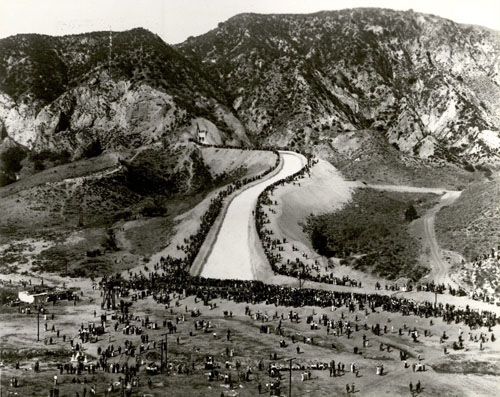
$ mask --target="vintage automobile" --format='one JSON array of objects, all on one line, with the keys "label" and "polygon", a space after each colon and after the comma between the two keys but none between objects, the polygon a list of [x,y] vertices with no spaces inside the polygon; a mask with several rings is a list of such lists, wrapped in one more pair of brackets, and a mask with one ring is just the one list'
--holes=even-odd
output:
[{"label": "vintage automobile", "polygon": [[146,371],[148,375],[154,375],[159,373],[159,367],[156,363],[152,362],[148,364],[146,368]]}]

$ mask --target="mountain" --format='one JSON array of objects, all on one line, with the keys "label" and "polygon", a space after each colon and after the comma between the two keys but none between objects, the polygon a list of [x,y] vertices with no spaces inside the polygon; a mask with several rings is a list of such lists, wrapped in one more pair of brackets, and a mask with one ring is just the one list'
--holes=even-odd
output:
[{"label": "mountain", "polygon": [[235,16],[204,35],[189,38],[177,47],[186,57],[203,65],[214,81],[224,84],[239,117],[250,133],[253,140],[300,148],[330,146],[331,152],[336,150],[332,141],[344,131],[372,130],[374,134],[383,134],[388,142],[401,151],[425,159],[442,159],[467,166],[471,164],[500,165],[500,33],[482,27],[463,25],[431,15],[382,9],[349,9],[304,15],[273,15],[243,14]]},{"label": "mountain", "polygon": [[[500,34],[482,27],[461,25],[432,15],[379,9],[353,9],[302,15],[274,15],[240,14],[220,24],[216,29],[172,47],[147,30],[138,29],[122,32],[98,32],[58,37],[30,34],[16,35],[0,41],[0,185],[48,167],[98,155],[102,152],[135,149],[160,142],[169,147],[195,137],[199,129],[207,130],[209,143],[251,146],[268,144],[311,151],[339,165],[370,157],[372,142],[395,158],[391,168],[410,167],[421,159],[431,167],[450,163],[471,170],[500,165]],[[349,150],[353,144],[361,146],[354,151]]]},{"label": "mountain", "polygon": [[125,32],[98,32],[60,37],[26,34],[13,36],[0,41],[0,126],[3,141],[14,141],[33,151],[68,151],[72,159],[81,158],[90,145],[99,146],[102,150],[138,147],[164,139],[176,141],[182,133],[194,134],[197,126],[208,130],[209,138],[218,143],[226,142],[239,145],[248,143],[244,128],[230,109],[224,90],[213,83],[200,66],[190,61],[155,35],[145,29],[135,29]]}]

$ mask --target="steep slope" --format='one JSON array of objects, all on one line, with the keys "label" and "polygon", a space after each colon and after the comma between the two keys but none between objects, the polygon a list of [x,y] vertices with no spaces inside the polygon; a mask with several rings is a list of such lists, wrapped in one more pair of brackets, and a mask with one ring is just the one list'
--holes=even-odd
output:
[{"label": "steep slope", "polygon": [[468,261],[476,260],[484,255],[489,255],[492,249],[497,249],[500,244],[500,174],[496,173],[488,180],[472,184],[465,189],[454,205],[442,209],[438,214],[436,220],[436,231],[441,246],[459,253]]},{"label": "steep slope", "polygon": [[163,42],[159,37],[143,29],[117,33],[101,32],[59,37],[36,35],[19,35],[0,40],[0,122],[2,147],[18,143],[33,151],[69,152],[72,160],[84,157],[87,149],[96,147],[101,150],[132,148],[162,140],[176,142],[184,133],[186,137],[194,136],[198,123],[211,131],[208,137],[216,143],[246,144],[248,140],[243,127],[228,107],[224,92],[210,81],[200,67]]},{"label": "steep slope", "polygon": [[300,148],[323,142],[340,132],[369,128],[384,134],[389,142],[404,152],[424,158],[441,158],[453,162],[499,164],[500,136],[498,130],[500,123],[500,34],[480,27],[461,25],[432,15],[377,9],[353,9],[304,15],[271,15],[243,14],[233,17],[205,35],[190,38],[178,47],[186,56],[203,63],[213,78],[225,82],[238,114],[255,139]]}]

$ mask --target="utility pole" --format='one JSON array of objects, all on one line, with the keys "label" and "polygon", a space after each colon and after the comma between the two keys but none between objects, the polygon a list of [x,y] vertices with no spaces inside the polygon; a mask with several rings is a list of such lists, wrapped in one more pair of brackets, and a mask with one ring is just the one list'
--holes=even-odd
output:
[{"label": "utility pole", "polygon": [[[162,373],[166,365],[167,372],[168,374],[168,333],[165,333],[165,341],[161,341],[161,367]],[[164,355],[164,351],[165,353],[165,360],[163,359]]]},{"label": "utility pole", "polygon": [[160,351],[161,355],[160,360],[160,372],[163,372],[163,365],[164,361],[163,356],[163,349],[164,351],[163,341],[160,341]]},{"label": "utility pole", "polygon": [[167,370],[167,375],[169,370],[168,365],[168,333],[165,333],[165,359]]},{"label": "utility pole", "polygon": [[111,73],[111,66],[112,48],[112,31],[110,26],[109,37],[109,49],[108,64],[108,68],[110,75]]},{"label": "utility pole", "polygon": [[294,358],[290,358],[289,360],[288,358],[289,364],[289,372],[290,370],[289,377],[289,389],[288,396],[290,397],[292,396],[291,392],[292,378],[292,361],[296,359]]},{"label": "utility pole", "polygon": [[41,340],[39,338],[40,331],[39,333],[39,321],[40,311],[40,307],[38,307],[37,314],[37,341]]}]

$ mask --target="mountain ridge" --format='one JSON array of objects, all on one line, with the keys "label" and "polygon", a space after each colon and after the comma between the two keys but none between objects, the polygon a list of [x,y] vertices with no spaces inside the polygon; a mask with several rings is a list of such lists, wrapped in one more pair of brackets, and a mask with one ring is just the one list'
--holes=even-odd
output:
[{"label": "mountain ridge", "polygon": [[[226,124],[231,115],[224,92],[209,81],[201,69],[164,42],[156,35],[142,28],[118,33],[102,32],[54,37],[42,35],[17,35],[0,41],[0,121],[7,134],[16,141],[31,149],[43,150],[57,145],[43,141],[62,131],[72,131],[72,136],[90,129],[97,130],[95,124],[104,123],[101,129],[118,130],[117,136],[125,137],[124,123],[131,129],[137,127],[127,117],[134,112],[134,107],[150,108],[134,114],[145,122],[151,112],[161,113],[149,127],[163,129],[152,136],[143,136],[141,144],[146,144],[178,130],[180,126],[189,126],[190,120],[202,115],[229,133],[233,133],[235,142],[245,143],[244,130],[233,116],[233,126]],[[114,113],[125,112],[125,120],[109,112],[113,106],[117,107]],[[82,112],[91,97],[95,103]],[[151,104],[157,99],[164,103],[155,107]],[[144,96],[151,98],[144,105]],[[119,100],[128,102],[121,107]],[[100,136],[101,130],[92,135]]]},{"label": "mountain ridge", "polygon": [[[498,148],[499,109],[496,98],[500,98],[500,35],[496,31],[463,25],[435,16],[407,11],[363,8],[305,14],[239,14],[203,35],[189,38],[177,47],[187,56],[204,64],[212,75],[228,82],[228,89],[237,99],[233,105],[249,130],[262,139],[306,147],[310,142],[294,142],[291,130],[295,127],[307,126],[306,136],[325,140],[333,133],[370,127],[385,131],[389,142],[397,145],[405,152],[427,158],[432,156],[452,159],[458,156],[474,163],[498,163],[498,155],[487,150]],[[485,143],[492,134],[495,140],[493,148]],[[293,112],[283,106],[288,102],[292,102]],[[327,130],[327,134],[315,133],[314,129]],[[467,151],[462,144],[472,146]]]},{"label": "mountain ridge", "polygon": [[356,131],[369,131],[407,156],[425,160],[453,163],[461,167],[497,167],[500,163],[500,33],[486,28],[464,25],[434,15],[386,9],[360,8],[335,11],[321,11],[311,14],[264,14],[246,13],[235,15],[211,31],[174,46],[168,45],[157,35],[141,27],[119,33],[104,31],[62,36],[23,34],[0,40],[0,152],[20,145],[28,152],[53,152],[53,158],[68,152],[72,161],[81,158],[91,149],[124,150],[163,141],[169,146],[195,138],[199,129],[206,130],[208,143],[242,146],[273,145],[312,152],[331,158],[344,149],[334,146]]}]

